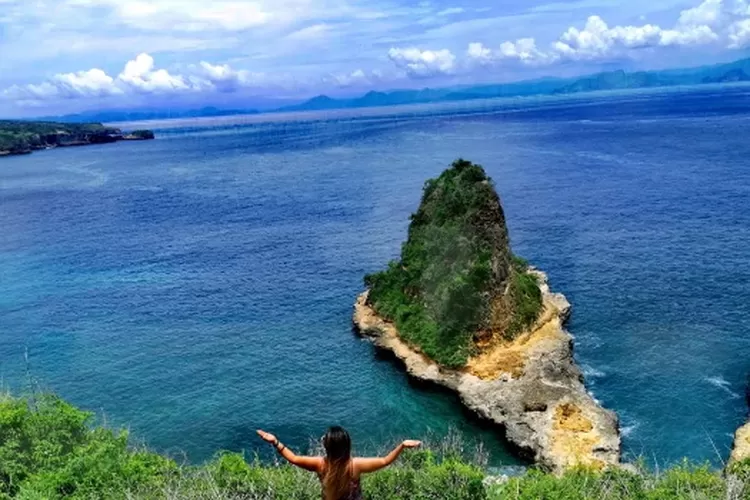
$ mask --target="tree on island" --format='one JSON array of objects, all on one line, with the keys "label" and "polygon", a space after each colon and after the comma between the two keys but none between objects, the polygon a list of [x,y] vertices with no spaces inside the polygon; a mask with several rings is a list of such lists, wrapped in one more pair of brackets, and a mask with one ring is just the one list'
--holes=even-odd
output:
[{"label": "tree on island", "polygon": [[130,135],[136,138],[143,139],[154,139],[155,137],[153,131],[149,130],[136,130],[130,133]]}]

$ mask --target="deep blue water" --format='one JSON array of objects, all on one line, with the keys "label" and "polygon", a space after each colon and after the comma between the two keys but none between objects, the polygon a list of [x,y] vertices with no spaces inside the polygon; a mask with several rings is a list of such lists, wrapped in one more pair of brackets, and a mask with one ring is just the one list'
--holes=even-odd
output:
[{"label": "deep blue water", "polygon": [[422,184],[460,155],[484,165],[495,181],[505,208],[514,250],[548,272],[554,290],[565,293],[575,308],[569,328],[576,338],[576,352],[594,396],[621,415],[626,452],[663,464],[685,457],[716,462],[727,455],[733,430],[745,419],[744,382],[750,368],[750,142],[750,87],[705,88],[473,103],[444,108],[425,106],[377,116],[326,118],[320,115],[203,121],[163,125],[157,141],[54,150],[0,160],[0,367],[5,385],[21,391],[28,383],[23,353],[28,352],[31,377],[76,404],[103,414],[110,425],[125,425],[156,450],[184,451],[193,462],[205,459],[219,449],[256,450],[255,428],[267,428],[295,447],[303,447],[333,422],[349,427],[360,449],[379,447],[402,438],[444,434],[451,426],[487,444],[495,463],[514,463],[497,433],[470,419],[452,396],[411,385],[400,370],[351,333],[350,314],[364,274],[379,269],[398,254],[411,212],[417,208]]}]

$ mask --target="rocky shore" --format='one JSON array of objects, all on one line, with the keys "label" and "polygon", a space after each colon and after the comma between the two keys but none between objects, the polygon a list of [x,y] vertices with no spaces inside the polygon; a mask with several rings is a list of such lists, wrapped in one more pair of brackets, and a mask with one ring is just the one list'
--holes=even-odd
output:
[{"label": "rocky shore", "polygon": [[730,456],[729,463],[730,464],[750,459],[750,421],[736,431],[733,448]]},{"label": "rocky shore", "polygon": [[403,341],[394,325],[378,316],[368,303],[368,291],[361,294],[356,301],[353,318],[356,331],[368,338],[379,348],[390,352],[403,362],[408,373],[415,378],[440,385],[456,392],[466,407],[480,416],[502,426],[509,442],[516,446],[523,455],[549,470],[560,472],[572,466],[583,465],[599,468],[619,464],[621,447],[618,419],[614,413],[601,407],[586,390],[581,372],[573,359],[573,339],[562,327],[570,312],[570,305],[564,296],[550,291],[545,273],[530,270],[537,275],[543,297],[544,309],[537,322],[529,331],[510,342],[484,348],[480,354],[470,359],[465,368],[458,370],[445,369]]},{"label": "rocky shore", "polygon": [[120,141],[137,141],[154,139],[154,133],[149,130],[137,130],[126,134],[118,128],[106,127],[100,124],[61,124],[41,122],[8,122],[0,121],[0,157],[6,156],[30,154],[34,151],[64,147],[70,147],[112,143]]}]

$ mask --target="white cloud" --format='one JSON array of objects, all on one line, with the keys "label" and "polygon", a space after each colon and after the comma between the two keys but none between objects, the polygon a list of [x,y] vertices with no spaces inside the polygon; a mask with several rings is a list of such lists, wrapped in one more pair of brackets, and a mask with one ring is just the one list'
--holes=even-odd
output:
[{"label": "white cloud", "polygon": [[524,38],[513,42],[508,41],[501,44],[496,56],[501,59],[513,59],[530,65],[547,63],[556,58],[555,54],[544,53],[537,48],[534,38]]},{"label": "white cloud", "polygon": [[660,45],[665,46],[677,46],[706,45],[715,42],[719,38],[717,34],[712,31],[711,28],[705,25],[691,27],[681,30],[663,30],[660,37]]},{"label": "white cloud", "polygon": [[[517,16],[492,17],[477,15],[482,9],[429,3],[405,6],[391,0],[376,4],[356,0],[69,0],[0,0],[0,78],[7,85],[38,73],[40,67],[57,74],[40,83],[10,86],[0,93],[5,98],[32,101],[84,97],[103,97],[134,94],[163,94],[204,92],[233,92],[246,88],[296,92],[322,85],[350,87],[384,84],[398,78],[429,78],[500,65],[535,67],[570,61],[600,62],[667,54],[682,48],[741,49],[750,47],[750,0],[692,0],[696,3],[660,25],[637,20],[634,24],[610,25],[597,14],[556,32],[541,31],[550,38],[530,37],[549,25],[531,26],[532,20],[559,12],[576,12],[602,6],[594,0],[552,3],[546,7],[528,8]],[[384,79],[360,63],[348,71],[342,70],[358,58],[382,58],[382,44],[393,46],[386,54],[392,65]],[[125,58],[143,51],[120,72],[103,72],[92,53]],[[176,60],[195,57],[182,65],[159,68],[149,53],[180,53]],[[208,53],[234,57],[232,65],[200,61]],[[441,50],[414,48],[426,40],[448,40]],[[79,67],[94,69],[69,73],[65,58],[83,61]],[[506,25],[509,35],[488,44],[486,37],[505,32],[497,27]],[[452,44],[477,40],[459,55]],[[233,67],[247,64],[263,70],[261,74]],[[630,19],[638,19],[640,12],[627,12]],[[460,13],[461,22],[451,22]]]},{"label": "white cloud", "polygon": [[404,49],[396,48],[391,48],[388,53],[389,59],[399,68],[406,71],[409,76],[417,78],[421,78],[445,74],[450,74],[454,72],[456,58],[449,50],[445,49],[435,51],[427,50],[421,50],[417,48],[408,48]]},{"label": "white cloud", "polygon": [[451,7],[438,12],[436,15],[439,16],[449,16],[459,14],[465,12],[465,9],[461,7]]},{"label": "white cloud", "polygon": [[716,40],[716,36],[708,26],[692,26],[676,28],[672,30],[664,30],[656,25],[648,24],[640,26],[618,26],[610,28],[603,19],[597,16],[591,16],[582,31],[574,27],[569,28],[552,47],[553,51],[565,58],[573,60],[598,60],[610,57],[619,57],[627,54],[630,50],[661,46],[688,45],[702,44]]},{"label": "white cloud", "polygon": [[750,0],[736,0],[735,4],[735,8],[734,8],[732,13],[737,16],[743,16],[750,17]]},{"label": "white cloud", "polygon": [[377,70],[370,71],[366,71],[362,69],[358,69],[348,73],[338,73],[329,75],[322,81],[327,84],[332,84],[342,88],[353,87],[361,87],[371,85],[382,80],[383,76],[381,72]]},{"label": "white cloud", "polygon": [[132,60],[127,62],[122,72],[115,79],[100,69],[94,69],[73,73],[59,74],[40,84],[15,85],[3,91],[1,95],[7,98],[19,100],[43,100],[57,98],[103,97],[132,93],[143,94],[165,94],[213,90],[223,92],[231,92],[241,88],[270,83],[264,74],[254,73],[244,70],[236,70],[227,65],[215,65],[204,61],[196,65],[185,67],[185,74],[173,74],[165,69],[156,69],[154,58],[144,52]]},{"label": "white cloud", "polygon": [[323,37],[330,31],[331,27],[325,23],[320,23],[306,27],[292,33],[286,37],[287,39],[301,41],[308,41],[317,39]]},{"label": "white cloud", "polygon": [[191,87],[196,90],[212,89],[222,92],[232,92],[244,87],[260,86],[267,83],[271,83],[265,74],[261,73],[256,73],[245,70],[236,70],[227,64],[221,65],[214,65],[207,62],[203,61],[196,65],[192,65],[187,68],[187,76],[185,77]]},{"label": "white cloud", "polygon": [[53,86],[63,94],[73,96],[77,95],[94,96],[101,96],[116,95],[123,92],[115,85],[115,80],[100,69],[93,69],[86,71],[82,71],[75,73],[59,74],[53,77]]},{"label": "white cloud", "polygon": [[740,49],[750,46],[750,18],[732,23],[729,33],[730,44],[729,48]]},{"label": "white cloud", "polygon": [[486,64],[491,62],[493,58],[493,54],[491,50],[483,45],[484,44],[478,42],[474,42],[469,44],[467,51],[467,55],[470,60],[478,62],[480,64]]},{"label": "white cloud", "polygon": [[149,54],[143,53],[127,63],[122,73],[118,76],[117,80],[139,92],[148,93],[171,92],[177,90],[186,90],[190,88],[182,76],[173,76],[167,71],[163,69],[154,70],[154,60]]},{"label": "white cloud", "polygon": [[275,15],[285,8],[299,6],[302,2],[279,1],[275,2],[224,0],[207,2],[200,0],[132,0],[128,1],[112,0],[66,0],[66,4],[79,8],[100,9],[109,9],[112,16],[120,22],[141,30],[155,31],[168,30],[191,31],[195,32],[209,30],[240,31],[264,25],[272,21]]},{"label": "white cloud", "polygon": [[684,10],[681,13],[678,22],[679,25],[688,26],[698,26],[702,25],[711,26],[717,26],[723,17],[724,5],[724,0],[706,0],[696,7]]},{"label": "white cloud", "polygon": [[[501,43],[495,50],[478,43],[471,43],[466,53],[470,63],[482,65],[495,64],[508,60],[515,61],[527,66],[546,65],[561,61],[602,61],[632,56],[636,50],[667,47],[705,46],[718,43],[724,38],[728,38],[730,48],[740,48],[750,44],[747,24],[744,20],[736,21],[727,29],[721,30],[729,18],[737,18],[739,12],[748,11],[748,0],[705,0],[699,6],[682,11],[673,29],[664,29],[654,24],[616,26],[611,27],[599,16],[594,15],[589,17],[582,29],[572,26],[545,48],[540,48],[534,38],[525,38]],[[727,1],[735,1],[728,6]]]}]

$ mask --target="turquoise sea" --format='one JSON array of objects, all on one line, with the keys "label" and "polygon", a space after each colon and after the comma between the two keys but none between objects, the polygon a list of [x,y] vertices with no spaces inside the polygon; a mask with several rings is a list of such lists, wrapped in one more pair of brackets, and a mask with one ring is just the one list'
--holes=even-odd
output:
[{"label": "turquoise sea", "polygon": [[621,415],[625,452],[662,465],[687,457],[717,464],[727,456],[733,430],[747,417],[744,395],[750,359],[750,86],[694,88],[509,100],[330,113],[242,117],[144,124],[157,130],[158,140],[46,151],[0,160],[0,366],[3,384],[18,392],[32,385],[50,389],[83,408],[98,412],[109,425],[124,426],[153,448],[202,461],[219,449],[262,450],[253,430],[263,427],[302,450],[334,422],[350,428],[359,451],[381,448],[397,439],[444,435],[451,427],[486,445],[495,464],[517,464],[496,430],[470,418],[451,395],[410,383],[400,369],[351,332],[352,303],[362,288],[362,277],[398,255],[411,212],[418,206],[422,184],[461,156],[484,165],[502,197],[514,250],[548,273],[553,289],[565,294],[574,306],[569,328],[576,340],[576,353],[594,397]]}]

